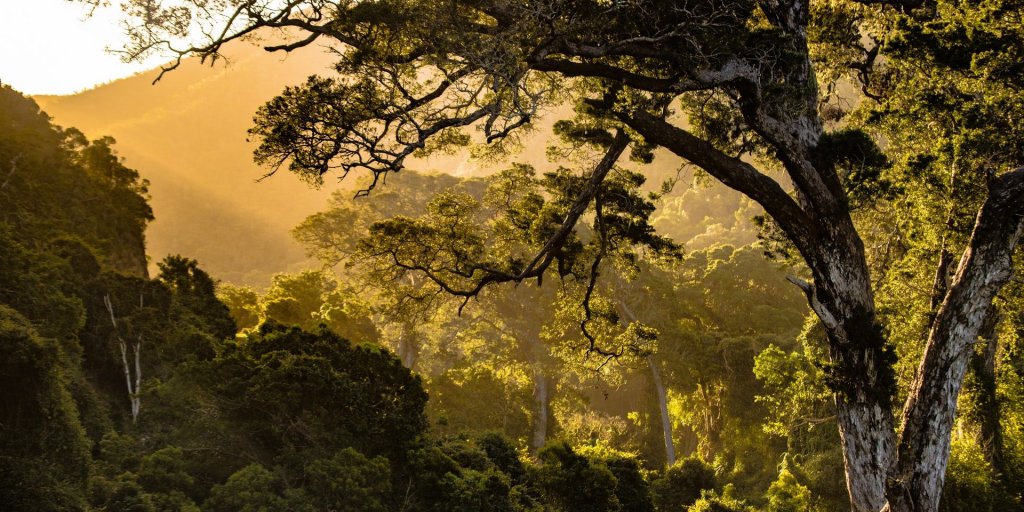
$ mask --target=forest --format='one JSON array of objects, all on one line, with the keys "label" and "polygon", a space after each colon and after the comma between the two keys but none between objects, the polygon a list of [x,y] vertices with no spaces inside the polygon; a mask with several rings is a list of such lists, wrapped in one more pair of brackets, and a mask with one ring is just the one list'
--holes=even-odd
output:
[{"label": "forest", "polygon": [[[194,225],[189,247],[240,266],[215,276],[192,254],[150,254],[146,228],[160,216],[146,169],[125,158],[113,136],[62,126],[32,98],[0,83],[0,509],[16,511],[370,511],[871,512],[1024,511],[1024,258],[1017,244],[1024,226],[1024,8],[1023,0],[217,0],[119,1],[129,39],[125,59],[167,54],[153,89],[198,61],[217,65],[229,48],[248,43],[278,55],[323,47],[332,63],[262,100],[247,128],[261,181],[293,180],[317,190],[343,178],[323,207],[292,227],[289,235],[307,254],[306,266],[272,269],[279,254],[259,254],[259,245],[223,245],[233,227]],[[473,160],[481,173],[453,172],[451,155]],[[94,9],[114,8],[102,0],[73,0]]]}]

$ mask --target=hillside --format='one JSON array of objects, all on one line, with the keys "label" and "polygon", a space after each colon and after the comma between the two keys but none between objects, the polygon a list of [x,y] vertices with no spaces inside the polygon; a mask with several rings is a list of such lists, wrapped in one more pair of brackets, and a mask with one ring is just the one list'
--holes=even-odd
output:
[{"label": "hillside", "polygon": [[191,60],[153,86],[154,72],[144,73],[71,96],[41,96],[34,99],[62,126],[76,126],[91,137],[110,135],[119,141],[115,147],[129,166],[140,169],[149,182],[155,218],[147,233],[148,253],[154,262],[168,254],[181,253],[197,259],[215,275],[229,282],[263,285],[271,273],[304,266],[304,252],[289,236],[288,229],[322,207],[336,183],[329,183],[319,192],[287,176],[256,182],[266,171],[252,163],[251,146],[246,140],[246,130],[257,107],[285,87],[329,64],[329,58],[316,49],[286,56],[271,55],[254,46],[242,45],[231,48],[228,65],[218,64],[213,69]]}]

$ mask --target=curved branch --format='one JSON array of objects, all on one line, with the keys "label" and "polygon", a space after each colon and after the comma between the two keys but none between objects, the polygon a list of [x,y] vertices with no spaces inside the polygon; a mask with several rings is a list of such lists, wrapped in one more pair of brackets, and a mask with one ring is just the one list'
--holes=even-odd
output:
[{"label": "curved branch", "polygon": [[801,250],[810,249],[813,239],[808,217],[792,197],[785,192],[779,183],[742,160],[727,155],[706,141],[647,112],[636,111],[619,115],[620,119],[644,137],[648,142],[664,147],[700,167],[727,186],[746,195],[763,207]]}]

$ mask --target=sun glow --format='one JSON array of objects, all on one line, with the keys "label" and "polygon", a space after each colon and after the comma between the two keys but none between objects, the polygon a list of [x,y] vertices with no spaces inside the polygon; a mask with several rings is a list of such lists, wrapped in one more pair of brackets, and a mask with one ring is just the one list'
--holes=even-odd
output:
[{"label": "sun glow", "polygon": [[118,49],[124,45],[125,37],[118,21],[119,9],[97,9],[92,17],[88,16],[89,8],[83,4],[66,0],[0,0],[4,8],[4,15],[0,17],[0,82],[27,94],[71,94],[157,66],[164,60],[156,56],[141,63],[122,63],[119,56],[107,52],[107,48]]}]

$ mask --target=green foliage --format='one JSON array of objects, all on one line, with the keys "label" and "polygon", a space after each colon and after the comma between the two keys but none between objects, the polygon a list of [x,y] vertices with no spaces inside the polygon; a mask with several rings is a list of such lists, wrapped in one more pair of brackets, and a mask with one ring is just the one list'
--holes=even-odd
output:
[{"label": "green foliage", "polygon": [[423,409],[427,397],[418,380],[390,354],[380,349],[352,345],[329,331],[307,333],[296,328],[268,322],[246,339],[225,344],[217,358],[201,371],[202,382],[213,395],[222,398],[222,414],[272,458],[267,461],[297,465],[314,454],[352,447],[370,456],[383,455],[398,459],[425,428]]},{"label": "green foliage", "polygon": [[296,275],[281,274],[274,276],[271,286],[263,297],[263,307],[265,318],[272,319],[280,324],[297,326],[307,330],[314,330],[318,324],[318,314],[324,303],[324,296],[333,290],[336,285],[325,275],[319,272],[311,271],[306,271]]},{"label": "green foliage", "polygon": [[720,485],[712,467],[698,457],[691,456],[677,461],[675,465],[668,468],[663,475],[651,482],[651,495],[658,510],[666,511],[683,510],[694,504],[702,495],[703,491],[709,490],[720,491]]},{"label": "green foliage", "polygon": [[0,223],[12,227],[29,247],[42,249],[48,241],[73,233],[96,248],[101,261],[106,267],[142,275],[145,271],[142,230],[153,217],[147,202],[147,182],[140,179],[137,172],[122,165],[112,149],[113,139],[106,137],[90,142],[76,129],[63,130],[53,125],[32,100],[23,97],[8,86],[0,86],[0,159],[2,163],[4,212],[0,217]]},{"label": "green foliage", "polygon": [[409,453],[410,468],[408,474],[411,494],[406,499],[414,511],[450,511],[469,512],[473,511],[508,512],[514,510],[510,491],[512,487],[511,477],[502,471],[478,444],[461,441],[450,441],[437,444],[428,444]]},{"label": "green foliage", "polygon": [[504,434],[517,438],[527,437],[530,426],[530,412],[525,404],[529,403],[529,389],[524,389],[499,377],[494,371],[475,365],[469,368],[455,367],[430,380],[427,384],[431,399],[427,406],[427,412],[439,433],[457,434],[461,432],[486,432],[500,425]]},{"label": "green foliage", "polygon": [[309,463],[304,470],[307,481],[305,488],[314,507],[319,510],[335,510],[341,512],[384,512],[391,493],[390,465],[387,459],[378,456],[370,459],[350,447],[337,452],[332,458],[319,459]]},{"label": "green foliage", "polygon": [[808,488],[800,483],[789,467],[788,461],[784,458],[778,477],[769,487],[767,494],[768,501],[767,512],[798,512],[810,510],[811,504],[811,494]]},{"label": "green foliage", "polygon": [[876,204],[891,197],[892,185],[882,173],[883,169],[887,166],[888,160],[868,134],[861,130],[848,128],[824,134],[819,141],[815,151],[821,165],[836,168],[842,177],[850,207],[855,209],[870,204]]},{"label": "green foliage", "polygon": [[223,339],[233,337],[237,329],[227,307],[215,297],[215,282],[207,273],[200,269],[197,261],[177,255],[167,257],[158,264],[159,272],[157,279],[166,285],[174,295],[177,303],[204,322],[200,329],[219,339]]},{"label": "green foliage", "polygon": [[209,497],[203,504],[203,509],[213,512],[271,512],[281,510],[288,510],[298,512],[316,511],[301,493],[282,491],[282,484],[277,476],[260,464],[251,464],[232,474],[225,483],[216,485],[212,489]]},{"label": "green foliage", "polygon": [[[120,163],[108,137],[89,142],[80,132],[55,128],[32,104],[3,87],[0,91],[0,255],[0,331],[5,397],[0,464],[6,506],[78,510],[91,457],[78,409],[106,419],[88,423],[99,444],[90,481],[93,506],[114,510],[247,510],[652,510],[637,458],[612,453],[606,446],[651,423],[649,411],[585,411],[588,380],[563,369],[548,349],[573,347],[564,325],[589,327],[585,350],[664,371],[678,440],[715,463],[720,478],[740,483],[744,498],[764,496],[769,511],[794,511],[837,502],[837,444],[821,434],[833,420],[826,382],[842,394],[868,369],[862,359],[839,372],[814,362],[826,360],[815,325],[797,336],[804,301],[752,247],[742,221],[756,210],[749,202],[724,200],[743,209],[730,222],[689,193],[669,200],[659,215],[639,173],[617,167],[602,184],[582,222],[548,253],[554,274],[568,282],[562,303],[535,295],[527,306],[479,292],[490,281],[515,281],[563,224],[590,177],[565,167],[541,175],[518,164],[484,182],[418,177],[424,188],[370,205],[340,206],[315,217],[296,230],[319,259],[389,289],[367,299],[320,271],[278,276],[265,295],[226,287],[217,301],[212,278],[182,256],[165,259],[157,282],[143,278],[142,229],[151,218],[144,180]],[[655,2],[357,2],[316,29],[352,47],[336,66],[340,78],[314,77],[274,99],[256,114],[257,159],[320,185],[326,172],[363,166],[378,174],[401,169],[406,157],[462,146],[473,140],[456,126],[484,118],[484,137],[495,145],[541,110],[571,97],[578,116],[554,125],[570,152],[608,148],[627,114],[681,108],[689,130],[726,156],[786,165],[789,137],[812,148],[808,162],[837,194],[840,213],[856,208],[888,332],[870,311],[850,315],[854,348],[880,352],[885,408],[898,375],[906,389],[934,310],[934,262],[962,248],[988,179],[1022,160],[1020,0],[936,1],[919,10],[870,11],[848,2],[812,2],[807,42],[769,3],[689,2],[684,9],[663,9]],[[943,508],[1010,509],[1021,476],[1020,339],[1006,338],[995,387],[968,388],[962,400],[1008,405],[996,422],[1007,425],[1011,464],[1001,473],[973,446],[956,446]],[[491,435],[474,441],[426,439],[425,394],[419,380],[390,355],[368,345],[385,338],[413,368],[427,339],[435,357],[416,366],[430,374],[440,432],[501,427],[525,438],[529,380],[561,392],[556,409],[562,433],[598,447],[550,446],[525,468],[509,441]],[[750,511],[728,486],[719,494],[709,465],[689,457],[653,483],[654,503],[665,509]],[[589,51],[614,53],[559,63],[618,75],[619,79],[551,80],[534,69],[537,45],[590,41]],[[630,89],[639,79],[667,85],[734,61],[758,74],[667,100]],[[130,425],[124,412],[124,339],[145,341],[144,416]],[[144,48],[162,28],[179,37],[198,15],[219,11],[197,0],[171,11],[145,10],[149,31],[132,40]],[[678,257],[678,241],[698,250],[647,282],[593,285],[607,256],[628,277],[661,257]],[[449,292],[482,299],[481,313],[460,324],[401,313],[437,310]],[[876,101],[845,125],[841,95],[829,86],[854,73]],[[667,60],[616,53],[616,43],[653,40],[672,54]],[[794,248],[774,223],[762,222],[765,250],[784,253]],[[768,143],[764,118],[805,131]],[[826,91],[818,95],[801,45],[806,41]],[[634,160],[650,163],[654,155],[650,142],[633,145]],[[631,287],[657,296],[657,304],[629,296]],[[773,467],[784,445],[796,462]],[[892,349],[904,357],[894,373],[887,372]],[[613,376],[625,383],[643,370],[625,369]],[[999,328],[1004,337],[1022,324],[1016,317]],[[816,199],[803,189],[796,196],[803,209]],[[877,51],[882,54],[881,76],[870,76]],[[968,415],[961,425],[975,431],[980,415]],[[822,121],[835,123],[819,138],[815,132]],[[865,130],[886,141],[885,154]],[[715,246],[715,236],[741,247]],[[540,334],[550,315],[558,325]],[[237,326],[251,331],[232,341]],[[657,220],[673,237],[654,231]]]},{"label": "green foliage", "polygon": [[688,508],[688,512],[754,512],[757,510],[747,505],[744,501],[738,499],[733,496],[735,490],[731,485],[727,485],[721,494],[714,492],[705,492],[693,505]]},{"label": "green foliage", "polygon": [[647,482],[642,474],[639,461],[634,457],[618,455],[604,457],[601,461],[611,472],[615,478],[615,494],[622,512],[655,512],[654,503],[648,488]]},{"label": "green foliage", "polygon": [[[35,323],[44,335],[69,340],[83,327],[85,312],[81,300],[62,284],[73,280],[72,270],[65,261],[44,251],[34,250],[25,244],[19,231],[15,231],[7,224],[0,224],[0,253],[5,254],[5,263],[0,270],[0,300],[27,317]],[[73,344],[69,343],[68,349],[75,351]]]},{"label": "green foliage", "polygon": [[953,444],[946,477],[943,488],[939,511],[946,512],[969,510],[982,512],[993,511],[1004,511],[1023,510],[1019,495],[1015,496],[1002,487],[998,477],[978,446],[968,442],[958,442]]},{"label": "green foliage", "polygon": [[225,302],[231,317],[244,330],[253,330],[263,323],[269,321],[313,331],[323,325],[342,337],[358,343],[378,343],[380,336],[379,330],[370,318],[371,311],[366,301],[359,297],[353,287],[345,285],[324,272],[308,270],[295,274],[278,274],[273,276],[271,286],[261,295],[246,287],[221,286],[217,293],[218,297]]},{"label": "green foliage", "polygon": [[168,446],[150,454],[142,458],[137,475],[139,483],[149,492],[170,494],[175,491],[189,491],[194,484],[194,478],[188,474],[182,450],[178,447]]},{"label": "green foliage", "polygon": [[547,445],[539,454],[540,465],[531,472],[531,480],[545,499],[552,504],[553,510],[560,511],[590,510],[595,511],[616,511],[621,509],[621,504],[616,493],[617,480],[614,474],[606,465],[588,458],[578,453],[565,442]]},{"label": "green foliage", "polygon": [[117,481],[109,498],[105,505],[105,509],[131,512],[157,512],[150,498],[136,481],[134,475],[130,473],[124,473]]},{"label": "green foliage", "polygon": [[67,374],[70,370],[70,364],[53,339],[42,338],[23,315],[4,305],[0,306],[0,389],[4,389],[0,418],[4,431],[0,444],[0,464],[2,472],[4,503],[28,504],[37,497],[52,493],[54,497],[43,500],[38,506],[56,510],[61,503],[80,509],[80,496],[89,472],[90,444],[79,421],[78,411],[70,393]]},{"label": "green foliage", "polygon": [[822,370],[814,364],[815,357],[806,344],[803,351],[787,353],[775,345],[770,345],[756,356],[753,370],[755,375],[764,385],[765,393],[756,397],[757,401],[765,404],[768,409],[768,416],[764,427],[767,432],[781,436],[794,435],[798,429],[812,429],[820,423],[832,424],[828,419],[833,413],[832,395],[825,386]]},{"label": "green foliage", "polygon": [[243,286],[238,287],[227,284],[223,284],[217,288],[217,298],[227,307],[240,332],[256,328],[260,322],[260,313],[259,294],[251,288]]},{"label": "green foliage", "polygon": [[506,437],[496,433],[487,433],[478,437],[475,442],[495,467],[508,476],[513,484],[521,483],[526,475],[526,470],[515,448]]}]

